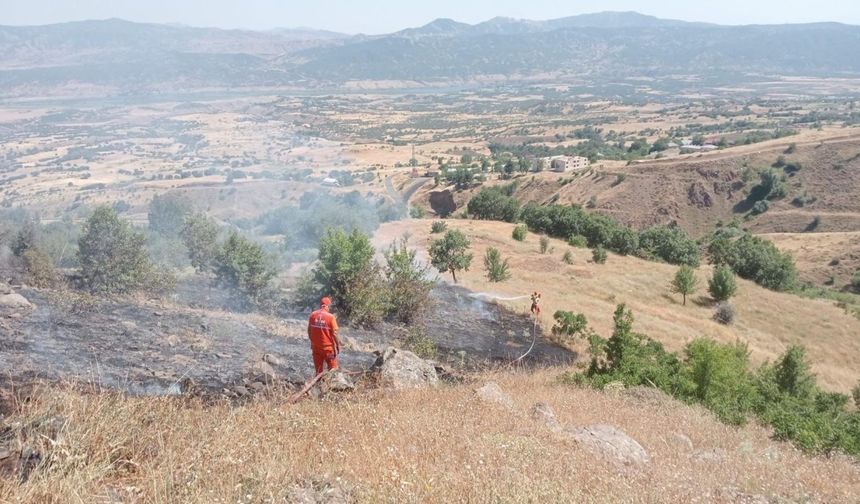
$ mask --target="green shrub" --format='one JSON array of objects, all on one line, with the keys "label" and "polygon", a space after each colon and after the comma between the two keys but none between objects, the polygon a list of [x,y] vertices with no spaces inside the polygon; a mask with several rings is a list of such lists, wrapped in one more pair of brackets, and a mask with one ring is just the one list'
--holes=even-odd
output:
[{"label": "green shrub", "polygon": [[216,280],[218,284],[235,290],[243,296],[248,304],[258,306],[271,294],[270,283],[277,273],[271,260],[265,253],[262,247],[242,236],[237,231],[232,231],[216,253],[213,262],[213,267]]},{"label": "green shrub", "polygon": [[128,293],[143,288],[152,265],[145,248],[145,239],[143,234],[135,231],[128,222],[121,219],[110,206],[101,206],[96,209],[84,225],[78,246],[78,256],[82,283],[86,289],[98,294]]},{"label": "green shrub", "polygon": [[714,300],[718,302],[726,301],[735,295],[737,288],[734,273],[726,266],[717,266],[711,278],[708,283],[708,289],[709,293]]},{"label": "green shrub", "polygon": [[509,222],[516,222],[520,211],[520,206],[517,200],[513,196],[507,195],[499,188],[484,188],[478,194],[471,198],[467,205],[468,214],[477,219],[486,220],[495,220]]},{"label": "green shrub", "polygon": [[587,318],[582,314],[576,314],[572,312],[558,310],[553,316],[555,323],[552,328],[552,335],[568,338],[579,335],[584,337],[589,335]]},{"label": "green shrub", "polygon": [[860,270],[856,271],[858,272],[855,272],[851,280],[851,285],[854,291],[858,293],[860,293]]},{"label": "green shrub", "polygon": [[22,257],[26,251],[35,247],[37,242],[37,228],[36,223],[31,220],[26,220],[22,225],[16,234],[11,246],[11,250],[16,257]]},{"label": "green shrub", "polygon": [[51,258],[41,249],[37,247],[30,247],[25,250],[21,256],[30,283],[36,287],[45,288],[55,287],[59,281],[60,277]]},{"label": "green shrub", "polygon": [[686,305],[686,299],[688,295],[692,295],[698,289],[698,279],[696,278],[695,271],[690,267],[685,265],[680,267],[680,268],[676,273],[671,283],[671,289],[673,293],[681,294],[683,297],[683,305]]},{"label": "green shrub", "polygon": [[539,250],[541,254],[546,254],[549,248],[550,241],[548,237],[544,235],[540,237],[539,242]]},{"label": "green shrub", "polygon": [[753,215],[759,215],[764,213],[768,211],[770,206],[768,200],[760,200],[755,203],[752,208],[751,213]]},{"label": "green shrub", "polygon": [[637,253],[640,247],[639,242],[639,236],[637,232],[629,228],[624,227],[613,230],[610,240],[610,249],[621,255],[632,255]]},{"label": "green shrub", "polygon": [[513,239],[520,242],[524,241],[528,233],[528,227],[524,224],[520,224],[513,229],[512,236]]},{"label": "green shrub", "polygon": [[584,236],[580,235],[573,235],[569,237],[568,242],[569,245],[578,248],[586,248],[588,244],[587,240]]},{"label": "green shrub", "polygon": [[484,259],[484,265],[487,277],[490,282],[502,282],[510,279],[511,275],[509,269],[509,263],[507,259],[502,259],[501,254],[497,248],[489,247],[486,252]]},{"label": "green shrub", "polygon": [[562,260],[565,264],[572,265],[574,262],[572,251],[568,250],[563,254]]},{"label": "green shrub", "polygon": [[426,334],[421,328],[411,327],[408,332],[403,342],[403,348],[414,353],[419,357],[423,359],[436,359],[438,352],[435,342],[430,338]]},{"label": "green shrub", "polygon": [[599,246],[593,249],[592,256],[593,261],[598,264],[605,264],[607,258],[607,254],[606,250]]},{"label": "green shrub", "polygon": [[744,423],[758,400],[752,377],[748,371],[748,349],[744,344],[725,345],[706,338],[699,338],[685,346],[679,394],[682,398],[703,404],[716,414],[718,418],[727,423],[739,425]]},{"label": "green shrub", "polygon": [[770,242],[762,238],[754,236],[748,233],[744,233],[736,240],[730,231],[714,233],[708,248],[711,263],[717,265],[723,264],[729,266],[738,276],[753,281],[762,286],[772,290],[783,291],[788,290],[796,285],[796,270],[793,258],[787,253],[782,253]]},{"label": "green shrub", "polygon": [[448,227],[446,222],[442,220],[435,220],[431,225],[431,233],[434,234],[442,233],[446,231]]},{"label": "green shrub", "polygon": [[426,212],[423,207],[413,206],[409,210],[409,216],[414,219],[420,219],[426,217]]},{"label": "green shrub", "polygon": [[392,244],[384,254],[385,262],[383,270],[385,278],[385,290],[387,298],[386,309],[386,316],[404,324],[409,324],[421,318],[431,306],[432,302],[430,296],[433,283],[430,279],[430,268],[417,260],[417,252],[408,248],[405,237],[400,242]]},{"label": "green shrub", "polygon": [[671,264],[698,267],[700,263],[700,253],[698,244],[682,229],[676,226],[657,226],[644,230],[639,237],[639,245],[647,255],[661,260]]},{"label": "green shrub", "polygon": [[[633,316],[622,304],[615,311],[613,335],[607,340],[593,334],[589,334],[591,363],[585,372],[564,374],[563,382],[600,388],[609,383],[619,381],[628,386],[654,386],[677,398],[706,406],[720,419],[730,424],[742,424],[751,414],[772,427],[775,439],[790,440],[804,450],[827,453],[838,451],[860,457],[860,412],[846,410],[848,396],[822,391],[816,384],[802,348],[793,346],[773,365],[764,365],[754,373],[749,370],[747,347],[741,344],[727,345],[704,339],[693,340],[684,350],[683,360],[646,336],[632,332]],[[854,395],[860,396],[859,383]]]}]

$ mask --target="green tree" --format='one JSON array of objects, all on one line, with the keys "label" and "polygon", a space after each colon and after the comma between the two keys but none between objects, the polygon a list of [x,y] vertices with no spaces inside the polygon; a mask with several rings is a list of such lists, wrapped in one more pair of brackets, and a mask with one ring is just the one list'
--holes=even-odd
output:
[{"label": "green tree", "polygon": [[462,232],[458,230],[448,230],[442,239],[434,240],[431,244],[430,249],[431,263],[440,273],[451,272],[455,284],[457,281],[456,272],[463,270],[468,271],[474,254],[469,253],[470,242]]},{"label": "green tree", "polygon": [[217,241],[219,232],[218,227],[215,223],[204,214],[200,213],[195,213],[187,218],[181,233],[181,237],[187,249],[192,266],[199,272],[203,272],[211,269],[218,250],[218,245]]},{"label": "green tree", "polygon": [[217,252],[214,258],[214,271],[216,280],[219,284],[235,289],[244,296],[251,304],[260,305],[266,296],[270,294],[270,283],[277,273],[270,259],[259,244],[252,242],[235,231],[232,231]]},{"label": "green tree", "polygon": [[735,276],[731,269],[725,266],[717,266],[708,282],[708,289],[709,293],[714,300],[718,302],[726,301],[735,295],[737,288]]},{"label": "green tree", "polygon": [[168,193],[163,195],[156,195],[151,201],[148,214],[149,228],[153,231],[168,236],[176,236],[180,234],[184,227],[186,217],[192,210],[191,202],[184,196],[172,193]]},{"label": "green tree", "polygon": [[506,258],[503,261],[500,251],[493,247],[489,247],[484,257],[484,267],[486,271],[487,277],[490,282],[502,282],[508,280],[511,276],[509,269],[509,262]]},{"label": "green tree", "polygon": [[28,219],[22,225],[16,234],[11,247],[13,254],[17,257],[22,257],[26,251],[35,247],[37,240],[37,226],[33,221]]},{"label": "green tree", "polygon": [[520,211],[520,206],[516,198],[505,194],[501,188],[484,188],[473,197],[470,200],[467,205],[467,211],[474,218],[482,220],[496,220],[508,222],[516,222]]},{"label": "green tree", "polygon": [[136,232],[127,221],[122,220],[110,206],[99,206],[85,223],[78,244],[78,256],[82,282],[88,290],[100,294],[126,293],[141,289],[152,269],[151,262],[145,248],[145,239],[142,233]]},{"label": "green tree", "polygon": [[697,289],[698,285],[698,281],[695,274],[695,270],[691,267],[684,265],[679,268],[671,284],[672,292],[680,294],[683,296],[683,305],[686,305],[686,299],[688,295],[692,295]]},{"label": "green tree", "polygon": [[360,301],[349,296],[350,293],[357,294],[360,289],[350,288],[358,282],[361,275],[373,274],[373,263],[374,249],[367,235],[357,230],[349,233],[340,228],[330,228],[322,238],[319,245],[319,262],[314,272],[316,281],[321,287],[321,293],[333,296],[341,309],[349,316],[353,309]]}]

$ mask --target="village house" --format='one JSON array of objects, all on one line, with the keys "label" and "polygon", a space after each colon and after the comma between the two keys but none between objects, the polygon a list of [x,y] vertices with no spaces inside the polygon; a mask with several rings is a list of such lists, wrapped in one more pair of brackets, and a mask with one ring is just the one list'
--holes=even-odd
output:
[{"label": "village house", "polygon": [[554,157],[544,158],[544,161],[549,169],[554,172],[579,171],[587,169],[590,165],[588,158],[580,156],[552,156]]}]

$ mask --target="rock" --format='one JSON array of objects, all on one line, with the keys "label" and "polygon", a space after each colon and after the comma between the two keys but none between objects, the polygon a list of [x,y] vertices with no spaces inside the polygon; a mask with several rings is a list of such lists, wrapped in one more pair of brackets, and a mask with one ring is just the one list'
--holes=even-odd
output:
[{"label": "rock", "polygon": [[659,389],[653,387],[639,386],[624,389],[624,396],[635,401],[636,402],[645,405],[653,405],[655,406],[664,404],[672,400],[671,397]]},{"label": "rock", "polygon": [[556,418],[554,413],[550,406],[545,403],[537,403],[533,406],[531,414],[533,419],[541,423],[554,432],[562,432],[562,427]]},{"label": "rock", "polygon": [[312,481],[301,484],[296,484],[289,489],[286,501],[291,503],[300,504],[345,504],[353,501],[349,491],[339,481],[334,484]]},{"label": "rock", "polygon": [[485,402],[498,404],[508,409],[512,409],[514,405],[513,400],[503,391],[499,385],[494,382],[489,382],[475,391],[478,397],[478,398]]},{"label": "rock", "polygon": [[255,381],[249,385],[250,389],[255,393],[258,393],[264,390],[266,386],[265,384],[261,382]]},{"label": "rock", "polygon": [[280,360],[272,354],[267,353],[265,354],[264,355],[262,361],[272,366],[279,366],[280,364]]},{"label": "rock", "polygon": [[233,386],[233,391],[237,396],[242,397],[249,395],[249,391],[245,386],[239,385],[234,387]]},{"label": "rock", "polygon": [[8,284],[0,282],[0,295],[4,295],[13,293],[14,291],[13,290]]},{"label": "rock", "polygon": [[0,460],[3,460],[8,458],[12,456],[12,451],[8,448],[4,447],[0,447]]},{"label": "rock", "polygon": [[432,387],[438,385],[438,377],[433,364],[420,358],[412,352],[389,347],[377,359],[371,370],[377,374],[379,382],[382,386],[391,387],[396,389]]},{"label": "rock", "polygon": [[0,295],[0,308],[15,309],[30,308],[33,306],[26,298],[19,294],[14,292]]},{"label": "rock", "polygon": [[609,460],[622,463],[626,465],[641,465],[649,462],[650,458],[646,451],[638,442],[627,435],[622,431],[611,425],[595,425],[570,431],[571,437],[578,443],[590,450],[603,456]]},{"label": "rock", "polygon": [[323,394],[331,392],[346,392],[354,390],[355,386],[349,376],[339,370],[331,370],[323,374],[318,383],[319,388],[320,387]]},{"label": "rock", "polygon": [[694,450],[694,446],[690,438],[684,434],[675,432],[670,435],[668,439],[669,443],[675,446],[684,452],[691,452]]},{"label": "rock", "polygon": [[725,450],[719,449],[713,449],[709,450],[700,450],[695,452],[691,455],[691,459],[701,462],[718,464],[724,462],[726,458],[726,454]]},{"label": "rock", "polygon": [[270,381],[276,377],[277,377],[277,373],[273,367],[267,362],[262,360],[255,363],[252,367],[252,371],[255,376],[263,377],[263,381]]}]

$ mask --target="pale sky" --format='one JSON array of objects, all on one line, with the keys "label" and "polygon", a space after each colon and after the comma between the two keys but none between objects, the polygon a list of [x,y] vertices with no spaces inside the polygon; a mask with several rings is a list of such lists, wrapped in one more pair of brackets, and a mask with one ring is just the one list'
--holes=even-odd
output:
[{"label": "pale sky", "polygon": [[143,22],[171,23],[228,28],[263,29],[304,26],[350,33],[379,34],[421,25],[441,16],[473,24],[497,16],[540,20],[601,11],[634,11],[665,18],[728,24],[758,24],[832,21],[860,25],[860,0],[721,0],[717,1],[685,0],[436,0],[429,1],[401,0],[65,0],[0,0],[0,25],[31,25],[90,19],[120,18]]}]

